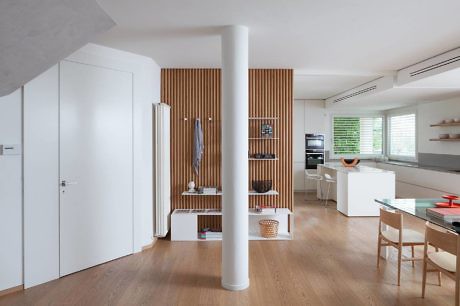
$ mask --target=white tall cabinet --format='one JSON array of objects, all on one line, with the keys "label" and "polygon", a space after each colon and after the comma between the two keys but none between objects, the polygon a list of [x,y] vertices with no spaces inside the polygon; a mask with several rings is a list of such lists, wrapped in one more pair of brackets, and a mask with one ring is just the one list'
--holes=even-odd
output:
[{"label": "white tall cabinet", "polygon": [[328,150],[330,141],[328,129],[329,129],[329,117],[325,107],[325,100],[294,100],[293,111],[293,157],[294,191],[316,190],[316,181],[305,180],[304,169],[305,171],[305,134],[308,133],[325,134],[325,149]]}]

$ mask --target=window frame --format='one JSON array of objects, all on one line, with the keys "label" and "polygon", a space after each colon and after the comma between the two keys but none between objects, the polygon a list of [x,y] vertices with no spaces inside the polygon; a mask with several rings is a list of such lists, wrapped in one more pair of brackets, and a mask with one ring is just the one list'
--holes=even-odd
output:
[{"label": "window frame", "polygon": [[[385,138],[387,139],[386,144],[386,155],[389,160],[401,161],[410,162],[418,162],[418,118],[417,109],[413,108],[399,110],[391,111],[387,112],[386,117],[386,131]],[[391,155],[391,127],[390,123],[391,117],[394,117],[407,115],[411,115],[415,115],[415,155],[414,157],[399,155]]]},{"label": "window frame", "polygon": [[[361,159],[370,159],[381,158],[385,156],[386,142],[386,122],[384,114],[376,113],[351,114],[345,113],[337,113],[331,115],[330,126],[331,141],[329,153],[330,159],[351,158],[357,157]],[[334,130],[334,119],[338,117],[363,118],[382,118],[382,150],[380,154],[336,154],[334,151],[334,141],[335,137]]]}]

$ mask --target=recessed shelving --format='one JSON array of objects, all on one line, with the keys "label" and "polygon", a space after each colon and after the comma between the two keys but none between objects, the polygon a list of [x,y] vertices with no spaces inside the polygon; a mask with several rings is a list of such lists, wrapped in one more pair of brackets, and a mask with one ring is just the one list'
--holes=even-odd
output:
[{"label": "recessed shelving", "polygon": [[[222,196],[222,191],[220,191],[214,194],[215,193],[204,193],[200,194],[196,192],[194,192],[184,191],[183,193],[182,191],[182,196]],[[274,195],[279,195],[279,193],[277,191],[273,190],[271,190],[265,193],[259,193],[253,190],[248,191],[248,193],[249,196],[255,196]]]},{"label": "recessed shelving", "polygon": [[275,161],[280,159],[277,158],[249,158],[249,160],[258,161]]}]

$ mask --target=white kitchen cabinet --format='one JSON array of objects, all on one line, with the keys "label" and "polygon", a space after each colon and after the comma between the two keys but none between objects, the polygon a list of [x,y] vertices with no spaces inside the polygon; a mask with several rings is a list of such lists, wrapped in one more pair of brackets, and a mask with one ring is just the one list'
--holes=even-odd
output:
[{"label": "white kitchen cabinet", "polygon": [[299,162],[294,162],[293,164],[294,166],[294,170],[293,168],[294,174],[294,191],[304,191],[305,189],[305,181],[304,166],[304,162],[298,163]]}]

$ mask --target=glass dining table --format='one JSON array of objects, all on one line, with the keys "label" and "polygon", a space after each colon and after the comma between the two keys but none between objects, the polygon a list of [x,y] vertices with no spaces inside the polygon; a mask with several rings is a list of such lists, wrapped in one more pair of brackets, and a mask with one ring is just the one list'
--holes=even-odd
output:
[{"label": "glass dining table", "polygon": [[383,206],[400,211],[437,225],[450,230],[456,231],[451,222],[445,221],[442,219],[430,216],[426,213],[427,208],[432,208],[436,207],[435,202],[445,202],[445,199],[375,199],[375,202]]}]

